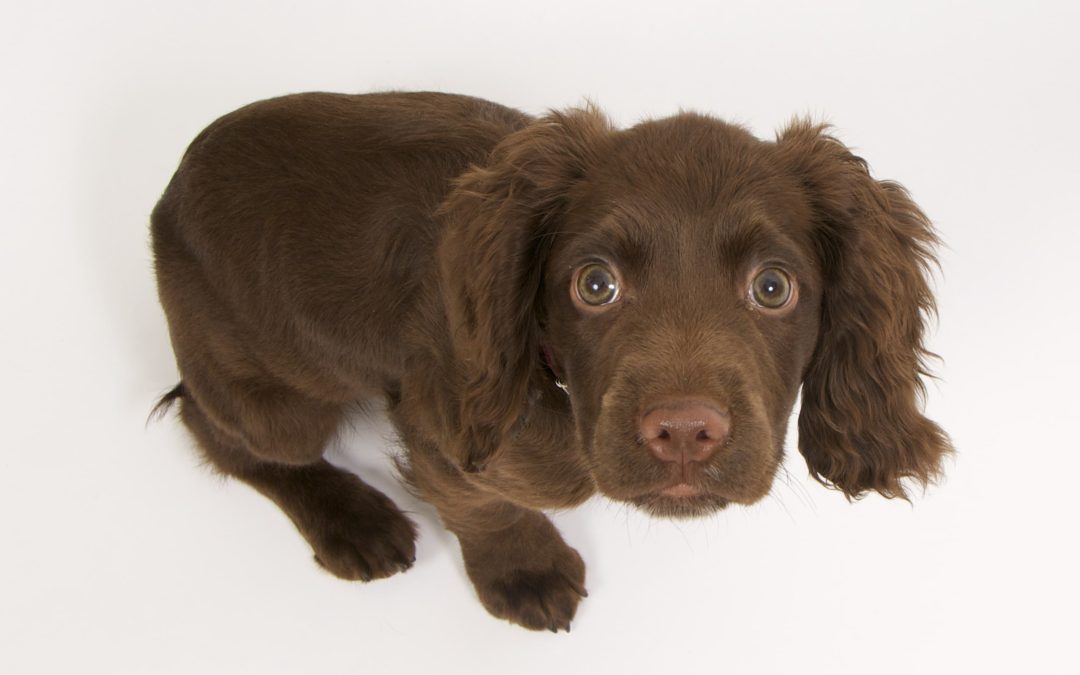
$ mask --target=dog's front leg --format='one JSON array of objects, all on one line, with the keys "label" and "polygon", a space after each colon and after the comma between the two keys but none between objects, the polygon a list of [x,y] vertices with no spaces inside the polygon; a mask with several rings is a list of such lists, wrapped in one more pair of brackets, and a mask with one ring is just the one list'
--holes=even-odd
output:
[{"label": "dog's front leg", "polygon": [[481,601],[491,614],[534,630],[568,631],[580,599],[586,596],[584,564],[578,552],[566,544],[555,527],[543,513],[519,506],[477,483],[475,477],[466,477],[438,451],[410,445],[410,479],[425,499],[436,507],[444,523],[459,539],[466,569]]}]

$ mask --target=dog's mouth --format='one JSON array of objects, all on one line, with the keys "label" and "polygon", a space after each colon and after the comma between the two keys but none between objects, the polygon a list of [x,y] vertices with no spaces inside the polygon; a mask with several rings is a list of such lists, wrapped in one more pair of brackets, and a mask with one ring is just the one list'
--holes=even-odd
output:
[{"label": "dog's mouth", "polygon": [[[782,450],[782,436],[774,443],[764,403],[745,383],[749,377],[715,368],[714,379],[695,386],[680,385],[678,397],[649,384],[653,379],[644,368],[629,368],[607,387],[600,399],[598,409],[578,419],[579,435],[585,440],[590,472],[598,491],[609,498],[632,505],[654,517],[679,519],[706,516],[726,508],[730,504],[751,505],[768,493]],[[658,420],[652,419],[657,409],[650,401],[660,401],[667,406]]]},{"label": "dog's mouth", "polygon": [[700,496],[701,492],[698,488],[693,486],[686,482],[682,482],[660,490],[658,495],[677,498],[690,498]]},{"label": "dog's mouth", "polygon": [[653,516],[665,518],[689,518],[701,516],[718,511],[726,507],[731,501],[716,494],[689,483],[681,482],[628,499],[629,502]]},{"label": "dog's mouth", "polygon": [[[725,508],[732,503],[747,505],[756,502],[769,491],[775,467],[765,451],[736,445],[718,462],[657,462],[644,455],[637,443],[629,451],[605,452],[592,468],[593,477],[599,492],[610,498],[631,504],[654,517],[684,519],[709,515]],[[632,465],[625,461],[617,463],[606,458],[636,453],[639,461]]]}]

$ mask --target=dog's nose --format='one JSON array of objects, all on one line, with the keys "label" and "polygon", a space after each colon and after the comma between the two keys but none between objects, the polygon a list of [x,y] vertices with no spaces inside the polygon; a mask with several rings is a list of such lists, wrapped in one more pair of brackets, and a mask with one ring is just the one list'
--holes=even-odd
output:
[{"label": "dog's nose", "polygon": [[730,431],[730,413],[726,407],[710,401],[694,400],[666,400],[648,408],[640,421],[640,435],[655,457],[668,462],[703,462],[713,455],[726,439]]}]

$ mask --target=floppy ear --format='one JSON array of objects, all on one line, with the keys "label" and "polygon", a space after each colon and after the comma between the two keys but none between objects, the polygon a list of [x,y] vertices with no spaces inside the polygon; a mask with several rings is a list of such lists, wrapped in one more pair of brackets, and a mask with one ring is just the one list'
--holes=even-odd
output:
[{"label": "floppy ear", "polygon": [[928,353],[923,344],[924,323],[936,310],[927,278],[936,261],[933,251],[938,242],[930,223],[900,184],[871,179],[866,163],[825,132],[824,126],[795,121],[778,138],[776,147],[787,165],[801,181],[814,209],[816,246],[824,277],[820,332],[816,349],[804,378],[799,423],[799,447],[814,478],[827,485],[832,484],[851,499],[873,489],[886,497],[908,497],[901,479],[911,478],[924,486],[939,477],[943,457],[952,451],[949,439],[939,426],[921,414]]},{"label": "floppy ear", "polygon": [[441,209],[447,227],[438,251],[441,282],[459,374],[459,405],[456,435],[450,453],[466,471],[482,471],[521,416],[540,351],[537,311],[542,267],[557,223],[565,209],[569,190],[580,180],[612,127],[595,108],[590,107],[550,113],[502,140],[494,149],[487,165],[472,168],[458,179]]}]

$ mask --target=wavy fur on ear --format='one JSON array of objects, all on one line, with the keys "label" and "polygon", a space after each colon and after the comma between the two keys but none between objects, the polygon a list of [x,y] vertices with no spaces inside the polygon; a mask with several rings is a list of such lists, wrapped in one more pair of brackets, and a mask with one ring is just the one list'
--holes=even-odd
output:
[{"label": "wavy fur on ear", "polygon": [[441,210],[447,225],[439,250],[440,275],[455,352],[463,370],[460,374],[460,435],[451,453],[466,471],[481,471],[520,417],[540,347],[536,313],[543,263],[556,223],[564,209],[568,190],[582,178],[611,128],[610,122],[592,106],[551,113],[505,138],[496,146],[487,165],[474,167],[459,178]]},{"label": "wavy fur on ear", "polygon": [[903,187],[894,182],[873,180],[864,161],[827,133],[827,127],[796,120],[777,139],[777,150],[794,175],[799,177],[814,207],[817,245],[824,276],[820,338],[803,382],[798,445],[814,478],[854,499],[871,490],[888,497],[908,498],[903,479],[913,479],[924,486],[940,477],[942,458],[953,450],[946,434],[920,412],[925,390],[921,377],[929,375],[925,361],[932,355],[923,346],[924,321],[935,314],[935,302],[927,280],[936,260],[932,249],[939,243],[930,223]]}]

